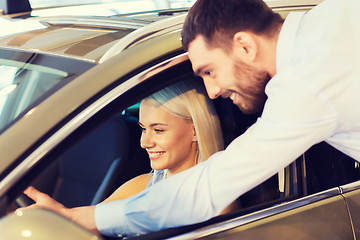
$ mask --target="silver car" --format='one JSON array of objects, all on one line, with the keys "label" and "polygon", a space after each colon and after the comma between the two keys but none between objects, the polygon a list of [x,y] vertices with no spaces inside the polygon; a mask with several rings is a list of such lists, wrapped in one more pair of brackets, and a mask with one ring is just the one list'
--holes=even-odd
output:
[{"label": "silver car", "polygon": [[[0,239],[110,239],[105,236],[98,236],[63,217],[44,209],[32,209],[19,214],[13,212],[17,207],[31,204],[22,193],[27,186],[32,185],[47,193],[66,206],[73,207],[99,203],[120,185],[132,177],[150,171],[148,156],[139,146],[138,115],[139,102],[145,97],[175,82],[194,76],[187,54],[181,47],[180,32],[187,8],[155,10],[138,13],[119,13],[77,16],[66,12],[55,16],[52,9],[31,9],[31,5],[20,1],[23,9],[8,8],[0,19],[3,28],[0,33],[0,144]],[[360,168],[356,161],[334,149],[325,143],[321,143],[311,148],[292,163],[265,182],[239,197],[240,210],[199,223],[160,231],[136,237],[135,239],[358,239],[360,222],[359,191]],[[219,114],[226,144],[246,130],[259,115],[244,115],[228,99],[215,99],[214,103]],[[267,3],[285,17],[291,11],[307,11],[320,2],[313,0],[282,1],[274,0]],[[86,6],[100,9],[101,4]]]}]

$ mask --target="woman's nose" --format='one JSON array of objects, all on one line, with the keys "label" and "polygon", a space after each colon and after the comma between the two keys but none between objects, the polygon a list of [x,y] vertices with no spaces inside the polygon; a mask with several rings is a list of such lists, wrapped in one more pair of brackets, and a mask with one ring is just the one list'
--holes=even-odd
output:
[{"label": "woman's nose", "polygon": [[154,146],[154,142],[153,142],[151,137],[149,133],[142,133],[141,135],[140,142],[140,146],[145,149],[145,148],[149,148]]}]

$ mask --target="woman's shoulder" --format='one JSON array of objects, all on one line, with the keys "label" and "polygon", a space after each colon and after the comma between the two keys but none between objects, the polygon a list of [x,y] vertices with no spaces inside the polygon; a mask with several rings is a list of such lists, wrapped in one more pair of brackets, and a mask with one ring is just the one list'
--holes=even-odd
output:
[{"label": "woman's shoulder", "polygon": [[105,202],[117,200],[126,198],[136,194],[144,190],[147,186],[150,180],[152,175],[151,173],[146,173],[148,174],[143,174],[135,177],[126,182],[117,189],[109,198],[105,200]]},{"label": "woman's shoulder", "polygon": [[127,187],[137,189],[145,189],[147,185],[151,178],[152,174],[150,173],[145,173],[147,174],[142,174],[135,177],[131,179],[122,185],[121,187]]}]

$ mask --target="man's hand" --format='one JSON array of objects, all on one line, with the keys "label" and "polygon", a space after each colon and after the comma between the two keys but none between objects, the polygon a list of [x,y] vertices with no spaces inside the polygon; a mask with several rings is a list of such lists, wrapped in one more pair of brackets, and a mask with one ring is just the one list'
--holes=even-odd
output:
[{"label": "man's hand", "polygon": [[35,203],[25,208],[34,208],[36,207],[41,208],[45,208],[56,212],[62,215],[64,215],[64,214],[67,210],[64,205],[63,205],[52,198],[48,195],[39,191],[33,187],[29,186],[24,192],[25,195],[32,199]]}]

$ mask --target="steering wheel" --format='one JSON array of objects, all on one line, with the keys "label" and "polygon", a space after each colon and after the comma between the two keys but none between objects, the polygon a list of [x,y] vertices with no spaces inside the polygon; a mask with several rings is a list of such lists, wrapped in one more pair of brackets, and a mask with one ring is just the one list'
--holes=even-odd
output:
[{"label": "steering wheel", "polygon": [[22,193],[15,199],[14,203],[15,203],[17,207],[26,207],[31,205],[35,203],[33,200],[23,193]]}]

